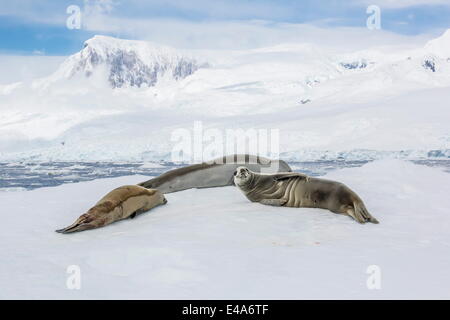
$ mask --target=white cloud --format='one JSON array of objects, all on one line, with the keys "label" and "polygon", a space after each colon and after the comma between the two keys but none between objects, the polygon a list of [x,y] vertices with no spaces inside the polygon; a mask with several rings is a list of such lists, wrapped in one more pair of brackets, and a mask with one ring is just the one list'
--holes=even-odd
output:
[{"label": "white cloud", "polygon": [[238,19],[252,17],[256,17],[259,19],[268,19],[275,20],[281,17],[292,16],[295,5],[288,2],[271,1],[249,0],[192,0],[188,1],[174,0],[127,0],[126,4],[136,8],[142,12],[146,12],[151,16],[154,9],[164,8],[164,11],[175,12],[179,12],[210,17],[211,18],[229,18]]},{"label": "white cloud", "polygon": [[60,10],[61,8],[50,2],[40,1],[24,0],[22,1],[3,1],[0,7],[0,16],[7,16],[14,17],[31,23],[58,24],[65,25],[65,21],[67,17],[64,6],[62,10]]},{"label": "white cloud", "polygon": [[66,57],[60,56],[24,56],[0,55],[0,70],[3,70],[0,74],[0,85],[21,81],[30,81],[36,78],[47,76],[56,70],[58,66]]},{"label": "white cloud", "polygon": [[[0,7],[0,15],[17,17],[29,22],[52,24],[64,24],[67,17],[65,10],[68,5],[79,5],[84,15],[89,16],[103,14],[111,14],[123,18],[126,13],[130,18],[141,16],[145,14],[149,17],[175,17],[179,18],[196,16],[213,19],[247,19],[251,18],[280,21],[284,21],[302,16],[303,10],[320,12],[323,8],[336,6],[336,1],[310,2],[286,2],[249,0],[245,1],[239,0],[193,0],[189,1],[175,0],[153,0],[149,1],[141,0],[83,0],[59,2],[49,1],[22,0],[4,2]],[[342,4],[343,7],[351,8],[357,6],[377,5],[384,9],[392,9],[405,8],[420,5],[445,5],[450,6],[450,0],[352,0]]]},{"label": "white cloud", "polygon": [[443,5],[450,6],[450,0],[361,0],[354,0],[354,4],[360,4],[362,3],[368,5],[378,5],[381,9],[385,8],[394,9],[398,9],[416,6],[425,5],[429,6],[436,5]]},{"label": "white cloud", "polygon": [[268,21],[215,21],[191,22],[179,20],[163,19],[125,19],[99,14],[86,16],[83,22],[83,26],[90,31],[101,33],[108,33],[117,37],[147,40],[180,48],[201,49],[242,49],[269,46],[289,42],[317,44],[323,46],[330,46],[350,50],[364,49],[370,47],[383,45],[402,44],[420,45],[430,38],[424,35],[412,37],[400,35],[381,30],[372,31],[366,28],[334,27],[322,28],[307,24],[280,23]]},{"label": "white cloud", "polygon": [[84,0],[84,5],[83,10],[85,14],[108,14],[112,12],[114,8],[118,4],[117,1],[111,0]]},{"label": "white cloud", "polygon": [[32,51],[33,55],[45,55],[45,50],[42,50],[36,49]]},{"label": "white cloud", "polygon": [[169,16],[188,15],[199,16],[217,19],[245,19],[249,17],[256,17],[260,19],[281,19],[292,15],[293,8],[286,4],[280,4],[276,2],[271,3],[258,1],[224,0],[194,0],[190,1],[172,0],[153,0],[149,1],[135,0],[129,0],[125,1],[117,0],[98,0],[66,1],[65,3],[50,1],[44,1],[23,0],[6,2],[0,6],[0,15],[17,17],[29,22],[52,24],[64,24],[67,17],[66,7],[70,5],[78,5],[84,16],[96,16],[102,14],[111,14],[123,17],[125,11],[131,18],[135,16],[140,16],[144,13],[153,18],[157,13]]}]

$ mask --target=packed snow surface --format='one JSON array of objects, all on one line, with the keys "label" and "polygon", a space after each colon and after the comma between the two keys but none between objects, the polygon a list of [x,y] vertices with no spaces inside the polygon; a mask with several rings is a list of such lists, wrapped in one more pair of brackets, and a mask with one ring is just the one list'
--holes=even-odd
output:
[{"label": "packed snow surface", "polygon": [[[371,213],[379,220],[380,224],[359,224],[347,217],[318,209],[280,208],[251,203],[234,187],[189,190],[167,195],[168,203],[134,219],[115,223],[104,228],[67,235],[56,234],[54,230],[71,223],[111,189],[124,184],[132,184],[144,180],[145,176],[132,176],[91,181],[35,190],[0,193],[2,208],[0,298],[101,299],[291,299],[312,298],[339,299],[450,298],[450,221],[449,174],[440,170],[397,160],[380,160],[355,168],[347,168],[328,173],[325,177],[346,183],[362,197]],[[71,290],[66,287],[67,267],[78,265],[81,271],[81,290]],[[381,288],[369,290],[366,283],[370,275],[366,273],[368,266],[378,265],[381,275]]]}]

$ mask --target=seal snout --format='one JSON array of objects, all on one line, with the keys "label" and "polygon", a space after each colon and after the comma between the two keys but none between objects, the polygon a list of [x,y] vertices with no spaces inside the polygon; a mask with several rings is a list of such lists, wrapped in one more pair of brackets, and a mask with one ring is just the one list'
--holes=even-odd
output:
[{"label": "seal snout", "polygon": [[248,168],[241,166],[242,167],[238,167],[235,172],[234,175],[239,178],[246,178],[250,173]]}]

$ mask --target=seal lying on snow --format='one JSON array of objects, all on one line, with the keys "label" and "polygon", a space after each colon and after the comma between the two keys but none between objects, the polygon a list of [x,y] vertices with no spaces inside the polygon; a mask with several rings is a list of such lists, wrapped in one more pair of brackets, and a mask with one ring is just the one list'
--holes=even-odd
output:
[{"label": "seal lying on snow", "polygon": [[137,185],[147,188],[159,189],[163,194],[194,188],[207,188],[233,185],[233,173],[237,167],[244,165],[256,172],[274,173],[279,172],[288,172],[292,171],[288,164],[282,160],[273,160],[263,157],[245,154],[247,155],[232,155],[223,157],[210,161],[199,164],[196,164],[180,168],[169,171],[157,177],[141,183]]},{"label": "seal lying on snow", "polygon": [[310,177],[303,174],[294,172],[273,174],[259,174],[251,171],[247,168],[242,166],[237,168],[234,174],[234,181],[236,185],[245,195],[249,200],[267,205],[291,207],[304,207],[328,209],[333,212],[348,215],[360,223],[370,222],[375,223],[379,223],[376,219],[370,215],[363,202],[356,193],[342,183],[328,180]]},{"label": "seal lying on snow", "polygon": [[65,228],[55,231],[61,233],[68,233],[86,230],[101,227],[116,221],[128,218],[129,217],[133,218],[137,215],[167,202],[164,196],[159,190],[149,189],[133,185],[128,185],[117,188],[107,194],[90,209],[86,213],[82,215],[71,225]]}]

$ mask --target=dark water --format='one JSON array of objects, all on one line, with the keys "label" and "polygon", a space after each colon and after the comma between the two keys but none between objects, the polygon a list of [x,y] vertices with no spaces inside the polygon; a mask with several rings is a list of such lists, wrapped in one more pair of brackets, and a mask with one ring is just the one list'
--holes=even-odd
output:
[{"label": "dark water", "polygon": [[[95,162],[41,162],[37,163],[27,162],[17,162],[15,163],[0,163],[0,191],[17,190],[30,190],[42,187],[56,186],[67,183],[73,183],[92,180],[102,178],[136,175],[156,176],[166,171],[176,168],[181,166],[170,163],[161,163],[155,167],[147,166],[142,163]],[[319,176],[324,175],[328,172],[336,169],[361,166],[369,161],[345,161],[338,161],[291,162],[288,164],[296,171],[300,171],[312,176]],[[413,162],[417,164],[443,168],[446,172],[450,172],[450,160],[414,160]]]},{"label": "dark water", "polygon": [[37,163],[25,162],[18,162],[16,163],[0,163],[0,189],[25,189],[30,190],[42,187],[56,186],[67,183],[73,183],[92,180],[100,178],[116,177],[130,175],[141,175],[156,176],[166,171],[178,167],[172,164],[162,164],[161,167],[153,168],[147,168],[141,163],[92,162],[41,162]]}]

